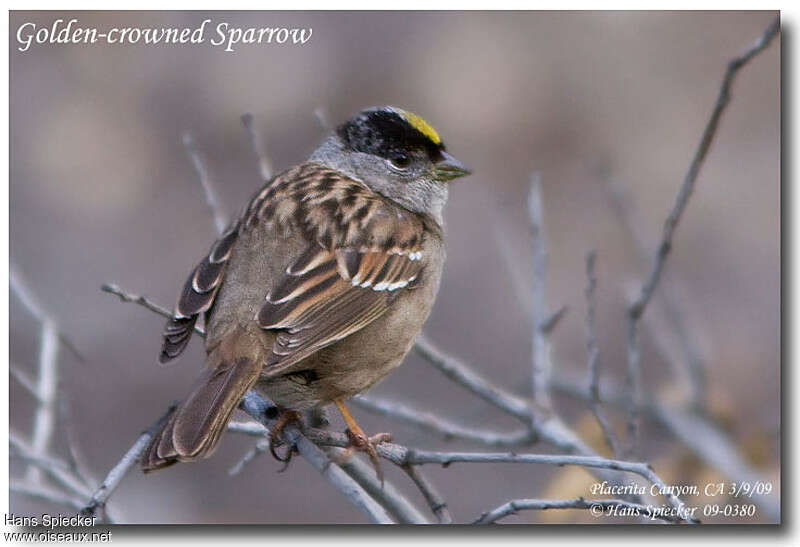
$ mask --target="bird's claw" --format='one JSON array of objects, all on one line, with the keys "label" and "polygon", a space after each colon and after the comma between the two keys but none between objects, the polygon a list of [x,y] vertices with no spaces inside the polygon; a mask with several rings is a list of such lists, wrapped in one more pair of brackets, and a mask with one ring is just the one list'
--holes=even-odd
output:
[{"label": "bird's claw", "polygon": [[365,452],[368,456],[382,487],[384,483],[384,479],[377,451],[377,445],[384,442],[391,442],[392,438],[391,434],[387,433],[379,433],[369,437],[366,436],[363,431],[353,432],[349,427],[346,431],[350,444],[348,451],[353,449]]}]

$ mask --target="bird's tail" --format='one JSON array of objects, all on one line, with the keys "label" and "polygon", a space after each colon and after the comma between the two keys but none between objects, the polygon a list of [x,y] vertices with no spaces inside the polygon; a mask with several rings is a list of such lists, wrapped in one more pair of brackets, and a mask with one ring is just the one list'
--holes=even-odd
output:
[{"label": "bird's tail", "polygon": [[[254,344],[245,333],[227,338],[209,354],[207,368],[194,386],[190,395],[173,410],[161,428],[154,435],[142,456],[141,465],[144,472],[154,471],[179,462],[192,461],[211,456],[235,409],[244,395],[258,379],[262,364],[257,351],[242,351]],[[252,355],[243,357],[243,353]]]}]

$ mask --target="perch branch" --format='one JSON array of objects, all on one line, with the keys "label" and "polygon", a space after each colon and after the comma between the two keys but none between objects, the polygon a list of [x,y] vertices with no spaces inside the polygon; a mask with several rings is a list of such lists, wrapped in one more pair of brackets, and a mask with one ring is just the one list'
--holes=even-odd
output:
[{"label": "perch branch", "polygon": [[[317,445],[313,443],[293,424],[288,424],[282,431],[282,437],[287,446],[294,447],[301,456],[305,459],[335,488],[353,505],[367,516],[372,523],[386,524],[393,522],[387,513],[385,508],[379,504],[355,481],[328,457]],[[266,409],[271,405],[262,398],[251,391],[246,394],[239,407],[268,430],[270,422],[266,417]],[[349,443],[341,446],[346,447]]]}]

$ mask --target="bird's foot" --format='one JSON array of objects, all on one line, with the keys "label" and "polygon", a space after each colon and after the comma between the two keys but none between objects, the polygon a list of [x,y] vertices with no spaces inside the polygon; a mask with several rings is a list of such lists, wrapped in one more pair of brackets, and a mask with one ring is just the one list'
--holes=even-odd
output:
[{"label": "bird's foot", "polygon": [[393,436],[389,433],[379,433],[368,437],[359,426],[355,432],[350,427],[345,431],[350,441],[349,451],[354,450],[362,451],[367,454],[379,480],[383,487],[384,479],[376,447],[381,443],[386,442],[391,442]]},{"label": "bird's foot", "polygon": [[284,455],[278,455],[277,448],[285,443],[282,438],[283,431],[290,423],[294,423],[302,428],[302,417],[299,411],[282,409],[276,420],[270,429],[269,436],[269,448],[270,452],[275,459],[285,464],[280,472],[284,471],[287,467],[293,456],[297,451],[296,446],[292,445],[288,447]]}]

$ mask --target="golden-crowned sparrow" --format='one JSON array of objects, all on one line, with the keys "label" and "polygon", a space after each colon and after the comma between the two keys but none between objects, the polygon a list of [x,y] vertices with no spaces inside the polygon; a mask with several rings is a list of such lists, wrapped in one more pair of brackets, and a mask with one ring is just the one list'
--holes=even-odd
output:
[{"label": "golden-crowned sparrow", "polygon": [[447,182],[470,172],[447,152],[436,131],[419,116],[392,106],[366,109],[334,130],[306,161],[272,178],[253,198],[236,222],[218,239],[188,279],[165,331],[160,361],[165,362],[177,357],[186,347],[200,313],[206,314],[206,368],[189,395],[173,412],[143,454],[142,467],[147,471],[208,456],[214,450],[236,406],[251,387],[269,398],[285,415],[335,402],[344,417],[355,446],[374,454],[374,447],[344,407],[343,400],[369,388],[400,364],[412,345],[430,311],[438,289],[445,256],[442,239],[443,209],[448,193]]}]

